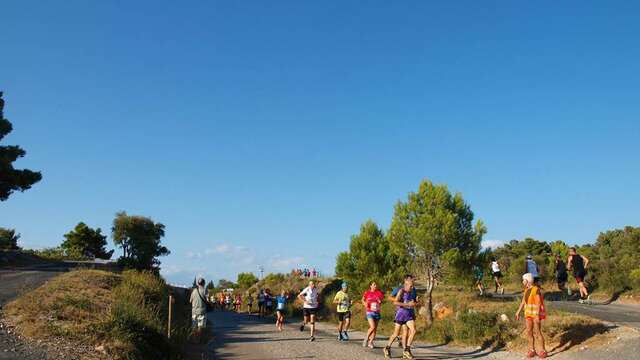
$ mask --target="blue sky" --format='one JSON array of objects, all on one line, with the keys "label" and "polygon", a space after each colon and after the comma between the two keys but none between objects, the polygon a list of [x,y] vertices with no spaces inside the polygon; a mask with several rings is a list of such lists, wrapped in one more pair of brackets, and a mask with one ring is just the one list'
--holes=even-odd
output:
[{"label": "blue sky", "polygon": [[190,2],[69,1],[52,3],[24,1],[3,4],[0,20],[3,25],[0,62],[0,89],[5,90],[5,116],[14,123],[14,131],[2,144],[21,144],[29,154],[16,165],[41,170],[45,178],[31,190],[0,204],[0,226],[17,228],[26,247],[49,247],[61,243],[62,235],[80,221],[108,232],[114,215],[119,210],[151,217],[167,226],[165,242],[173,254],[163,259],[163,274],[173,282],[190,282],[196,273],[219,280],[263,265],[266,271],[285,271],[300,264],[332,273],[335,255],[348,247],[349,238],[368,217],[388,227],[394,204],[426,177],[463,193],[477,216],[487,223],[489,244],[525,236],[576,243],[592,242],[600,231],[638,223],[640,162],[640,72],[639,21],[640,4],[627,2],[480,2],[296,1]]}]

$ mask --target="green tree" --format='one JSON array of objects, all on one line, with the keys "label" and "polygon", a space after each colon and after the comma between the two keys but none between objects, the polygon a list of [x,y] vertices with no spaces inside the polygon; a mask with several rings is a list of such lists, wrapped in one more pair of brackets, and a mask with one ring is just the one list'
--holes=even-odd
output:
[{"label": "green tree", "polygon": [[130,216],[125,212],[119,212],[114,219],[112,229],[112,235],[115,245],[123,249],[123,256],[119,259],[119,263],[126,267],[142,270],[150,270],[159,271],[159,266],[160,262],[157,257],[170,254],[169,250],[160,243],[165,234],[165,226],[160,223],[155,223],[152,219],[142,216]]},{"label": "green tree", "polygon": [[218,282],[218,288],[223,289],[236,288],[237,286],[236,284],[231,281],[224,279],[220,279]]},{"label": "green tree", "polygon": [[[20,158],[25,156],[27,152],[18,146],[0,146],[0,201],[4,201],[8,199],[11,194],[15,191],[24,191],[30,189],[32,185],[38,182],[42,179],[41,173],[25,169],[23,170],[18,170],[13,167],[13,162]],[[0,141],[13,130],[12,124],[8,120],[4,118],[3,107],[4,109],[4,101],[2,98],[3,93],[0,91]]]},{"label": "green tree", "polygon": [[474,215],[469,206],[464,200],[461,194],[452,195],[446,185],[436,185],[426,179],[420,185],[417,192],[410,192],[406,202],[399,201],[396,205],[389,234],[393,252],[401,257],[407,263],[413,263],[417,272],[426,286],[426,295],[427,319],[428,324],[432,324],[432,292],[437,283],[441,282],[446,271],[451,270],[458,272],[463,271],[469,271],[480,249],[480,244],[486,229],[481,220],[473,224]]},{"label": "green tree", "polygon": [[579,253],[588,257],[594,264],[594,269],[598,284],[604,288],[613,291],[621,291],[632,287],[637,284],[637,276],[640,275],[640,227],[634,227],[628,226],[623,229],[612,230],[601,233],[598,237],[595,246],[591,247],[582,246],[578,249]]},{"label": "green tree", "polygon": [[206,288],[210,291],[214,290],[215,288],[215,286],[212,280],[210,280],[207,285]]},{"label": "green tree", "polygon": [[16,233],[15,229],[9,229],[0,227],[0,249],[5,250],[16,250],[20,249],[17,244],[17,242],[21,235]]},{"label": "green tree", "polygon": [[237,277],[237,283],[239,287],[243,289],[247,289],[259,281],[257,277],[252,273],[239,273]]},{"label": "green tree", "polygon": [[113,250],[109,251],[106,250],[107,241],[107,237],[101,233],[100,227],[94,230],[82,222],[81,222],[76,225],[74,229],[64,235],[65,239],[61,245],[61,247],[69,256],[93,259],[95,258],[102,259],[110,259],[114,251]]},{"label": "green tree", "polygon": [[337,257],[335,271],[337,276],[347,281],[353,289],[360,291],[364,290],[370,281],[376,281],[381,288],[387,288],[396,284],[402,277],[402,273],[407,270],[406,266],[397,262],[395,257],[390,251],[390,244],[383,230],[374,222],[369,220],[361,225],[359,234],[351,236],[350,246],[348,251],[340,253]]}]

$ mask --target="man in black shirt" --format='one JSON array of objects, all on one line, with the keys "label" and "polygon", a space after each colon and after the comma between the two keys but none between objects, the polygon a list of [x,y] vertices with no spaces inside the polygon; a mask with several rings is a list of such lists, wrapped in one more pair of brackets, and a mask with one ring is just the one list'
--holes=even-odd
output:
[{"label": "man in black shirt", "polygon": [[559,254],[556,254],[555,259],[555,271],[558,289],[562,292],[564,292],[566,283],[568,279],[568,274],[566,265]]},{"label": "man in black shirt", "polygon": [[571,247],[569,253],[567,264],[568,266],[568,270],[573,270],[573,274],[575,279],[579,286],[581,299],[588,298],[589,294],[585,284],[584,279],[586,275],[586,270],[589,263],[589,259],[584,256],[577,254],[576,247]]}]

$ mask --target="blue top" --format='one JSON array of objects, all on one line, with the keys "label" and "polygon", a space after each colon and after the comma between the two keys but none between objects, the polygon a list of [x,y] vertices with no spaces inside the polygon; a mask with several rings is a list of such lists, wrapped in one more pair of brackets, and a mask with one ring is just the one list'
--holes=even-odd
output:
[{"label": "blue top", "polygon": [[276,298],[277,306],[277,310],[283,310],[285,307],[286,302],[287,298],[284,296],[277,296]]}]

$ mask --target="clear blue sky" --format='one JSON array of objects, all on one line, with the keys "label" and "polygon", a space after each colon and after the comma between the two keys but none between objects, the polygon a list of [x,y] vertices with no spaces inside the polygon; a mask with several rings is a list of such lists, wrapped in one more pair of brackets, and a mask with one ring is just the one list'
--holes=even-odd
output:
[{"label": "clear blue sky", "polygon": [[0,226],[17,228],[26,247],[47,247],[59,244],[63,235],[80,220],[109,232],[113,215],[119,210],[148,216],[167,225],[166,243],[173,253],[163,260],[163,272],[171,281],[190,282],[197,273],[209,278],[234,277],[237,271],[254,271],[262,263],[267,271],[285,271],[300,263],[332,273],[335,255],[348,247],[349,238],[368,217],[388,227],[394,204],[426,177],[463,193],[478,217],[487,223],[491,243],[528,236],[577,243],[592,242],[600,231],[638,223],[640,211],[640,45],[639,3],[594,1],[548,2],[302,1],[199,1],[188,4],[171,1],[74,1],[52,2],[12,1],[3,4],[0,67],[0,89],[5,90],[5,115],[14,123],[14,131],[2,144],[21,144],[29,154],[16,165],[43,171],[44,179],[31,190],[0,204]]}]

